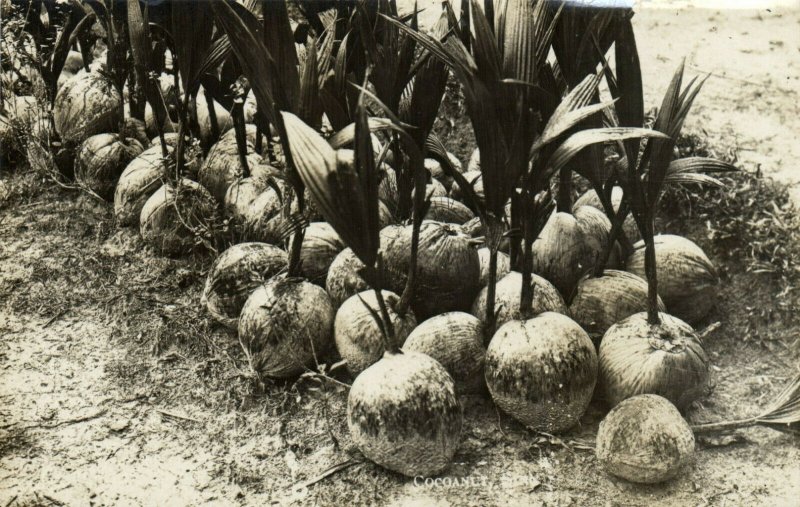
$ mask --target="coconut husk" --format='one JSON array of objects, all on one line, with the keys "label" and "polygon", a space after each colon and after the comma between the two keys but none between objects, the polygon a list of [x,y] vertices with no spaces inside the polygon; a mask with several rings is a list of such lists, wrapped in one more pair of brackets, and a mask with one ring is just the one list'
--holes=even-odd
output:
[{"label": "coconut husk", "polygon": [[414,351],[426,354],[442,364],[454,380],[457,393],[472,393],[481,391],[484,385],[483,368],[486,351],[484,347],[484,327],[480,320],[470,314],[462,312],[448,312],[431,318],[418,325],[409,335],[403,346],[403,352]]},{"label": "coconut husk", "polygon": [[[479,171],[470,171],[463,174],[463,175],[467,182],[472,183],[473,188],[477,197],[482,200],[485,198],[482,175]],[[465,195],[459,186],[455,181],[451,186],[450,195],[452,198],[465,203],[465,204],[469,205],[471,204],[465,201]]]},{"label": "coconut husk", "polygon": [[[523,317],[519,310],[522,281],[521,273],[513,271],[498,280],[496,284],[495,303],[495,310],[497,314],[496,328],[509,321],[519,319]],[[531,284],[533,288],[533,300],[529,315],[533,316],[545,312],[555,312],[567,315],[568,311],[566,304],[557,289],[549,282],[540,276],[532,274]],[[471,313],[477,317],[486,325],[486,299],[488,295],[488,288],[484,287],[475,299],[471,308]]]},{"label": "coconut husk", "polygon": [[[430,174],[433,179],[439,182],[449,191],[454,183],[453,178],[446,173],[438,160],[430,158],[426,158],[424,161],[424,167]],[[460,160],[451,153],[447,153],[448,157],[451,163],[458,172],[463,172],[463,168]]]},{"label": "coconut husk", "polygon": [[118,225],[134,225],[138,224],[142,209],[145,203],[156,190],[162,185],[162,181],[166,176],[166,169],[162,155],[161,146],[152,146],[131,161],[120,176],[114,194],[114,212]]},{"label": "coconut husk", "polygon": [[427,355],[415,352],[389,354],[365,371],[355,380],[348,396],[347,414],[349,432],[357,448],[369,459],[385,468],[410,477],[428,477],[441,473],[449,466],[459,445],[463,420],[462,409],[455,392],[454,382],[443,366]]},{"label": "coconut husk", "polygon": [[[244,224],[248,215],[248,211],[258,197],[271,188],[268,182],[269,178],[278,173],[278,170],[266,164],[261,163],[251,168],[251,176],[244,178],[240,178],[229,186],[225,196],[224,205],[225,214],[238,223]],[[272,180],[277,184],[277,180]]]},{"label": "coconut husk", "polygon": [[[596,263],[607,247],[610,237],[612,225],[606,215],[601,211],[595,208],[588,206],[581,206],[574,210],[573,214],[583,234],[587,247],[587,260],[591,269],[594,269]],[[607,266],[612,269],[616,266]],[[618,254],[615,259],[619,258]]]},{"label": "coconut husk", "polygon": [[[631,273],[615,270],[605,270],[603,276],[586,278],[579,282],[575,295],[569,307],[569,314],[589,335],[598,347],[603,336],[611,326],[634,314],[647,311],[648,286],[646,281],[640,277]],[[666,311],[663,301],[658,297],[658,309],[661,313]]]},{"label": "coconut husk", "polygon": [[589,260],[590,256],[585,236],[575,217],[569,213],[555,212],[550,218],[533,244],[532,252],[533,264],[533,271],[553,284],[567,301],[571,299],[578,281],[584,273],[588,272],[591,268]]},{"label": "coconut husk", "polygon": [[447,223],[461,225],[474,218],[472,211],[465,205],[460,202],[448,197],[431,197],[430,205],[424,219]]},{"label": "coconut husk", "polygon": [[295,377],[316,364],[315,360],[322,357],[332,346],[334,311],[324,290],[318,286],[299,278],[287,278],[283,275],[278,275],[256,289],[245,302],[240,315],[238,328],[239,340],[248,358],[252,370],[262,377],[281,378]]},{"label": "coconut husk", "polygon": [[210,226],[216,219],[216,203],[212,196],[199,184],[191,180],[182,179],[176,188],[171,184],[165,184],[150,197],[144,205],[140,217],[140,233],[144,241],[150,245],[159,253],[165,255],[181,255],[202,244],[203,239],[207,240]]},{"label": "coconut husk", "polygon": [[239,316],[246,300],[255,289],[277,274],[286,269],[288,262],[287,253],[281,249],[272,245],[251,242],[236,244],[227,249],[216,259],[209,272],[200,303],[205,305],[213,318],[218,322],[232,329],[237,329]]},{"label": "coconut husk", "polygon": [[693,458],[695,443],[693,432],[679,412],[668,400],[656,395],[639,395],[624,401],[611,410],[599,426],[596,443],[596,455],[599,462],[609,474],[637,483],[656,483],[668,480],[678,475]]},{"label": "coconut husk", "polygon": [[313,222],[305,229],[300,256],[300,270],[303,276],[313,283],[324,286],[330,265],[336,257],[346,246],[332,226],[325,222]]},{"label": "coconut husk", "polygon": [[[201,86],[198,91],[196,99],[196,112],[200,135],[201,142],[206,146],[217,141],[212,136],[212,127],[208,104],[203,87]],[[220,135],[233,128],[233,121],[228,111],[222,105],[212,100],[218,128],[217,134]]]},{"label": "coconut husk", "polygon": [[[380,310],[375,293],[371,290],[367,290],[349,298],[343,303],[336,313],[334,325],[334,336],[337,349],[343,360],[347,361],[347,368],[354,377],[382,358],[385,351],[385,339],[372,314],[364,304],[379,314]],[[417,324],[414,314],[410,311],[401,316],[396,313],[395,309],[399,301],[399,295],[389,291],[381,291],[386,304],[388,313],[394,329],[394,345],[399,348]]]},{"label": "coconut husk", "polygon": [[481,168],[480,159],[480,152],[479,148],[475,148],[470,157],[467,168],[467,172],[477,171],[479,172]]},{"label": "coconut husk", "polygon": [[[490,252],[489,248],[483,247],[478,249],[478,253],[480,265],[480,283],[481,287],[486,287],[489,281],[490,261]],[[510,259],[508,255],[502,252],[498,252],[497,257],[497,261],[496,280],[500,280],[506,276],[511,271],[510,266]]]},{"label": "coconut husk", "polygon": [[[669,313],[689,323],[696,323],[704,318],[715,304],[718,294],[719,276],[714,266],[701,248],[688,239],[673,235],[659,235],[654,238],[656,256],[658,291]],[[642,241],[634,245],[634,251],[629,258],[626,265],[626,270],[645,279],[645,246]]]},{"label": "coconut husk", "polygon": [[[595,190],[590,189],[578,198],[573,205],[573,212],[583,206],[589,206],[597,209],[605,213],[602,203]],[[641,235],[635,222],[635,220],[630,213],[623,222],[623,230],[627,238],[634,243],[641,240]],[[616,186],[612,188],[611,200],[614,211],[617,212],[623,197],[624,192],[621,187]]]},{"label": "coconut husk", "polygon": [[583,329],[567,316],[550,311],[528,320],[513,320],[501,326],[492,338],[487,350],[485,368],[485,379],[493,399],[498,407],[531,429],[551,433],[562,432],[574,426],[586,410],[591,399],[597,379],[597,356],[593,344]]},{"label": "coconut husk", "polygon": [[364,265],[353,252],[350,248],[346,248],[338,254],[329,267],[326,279],[325,287],[331,299],[333,306],[337,309],[349,298],[361,292],[368,290],[369,286],[360,274],[360,270],[364,268]]},{"label": "coconut husk", "polygon": [[59,89],[54,102],[53,115],[55,127],[62,141],[75,144],[79,144],[89,137],[98,134],[115,131],[118,127],[122,119],[123,109],[122,98],[110,80],[98,73],[90,72],[76,75],[68,81]]},{"label": "coconut husk", "polygon": [[[242,177],[243,171],[239,160],[238,149],[235,138],[225,137],[218,142],[211,148],[205,161],[198,172],[198,181],[217,199],[222,203],[229,186]],[[254,147],[248,143],[247,163],[249,167],[255,167],[261,163],[261,157],[255,153]]]},{"label": "coconut husk", "polygon": [[75,178],[78,183],[106,200],[112,200],[117,183],[123,171],[132,160],[144,151],[143,146],[133,138],[122,139],[116,134],[99,134],[89,138],[83,143],[78,151],[75,163]]},{"label": "coconut husk", "polygon": [[641,394],[657,394],[666,398],[683,410],[705,393],[708,380],[709,361],[698,337],[690,325],[671,315],[660,313],[660,324],[655,325],[648,323],[646,311],[633,315],[613,325],[604,335],[599,347],[600,377],[605,399],[610,406],[614,406],[626,399]]}]

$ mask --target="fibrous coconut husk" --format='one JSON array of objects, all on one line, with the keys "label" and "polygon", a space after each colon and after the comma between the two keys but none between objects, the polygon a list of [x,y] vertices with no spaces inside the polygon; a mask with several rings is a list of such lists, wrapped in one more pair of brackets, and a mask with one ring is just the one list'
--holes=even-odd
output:
[{"label": "fibrous coconut husk", "polygon": [[[587,258],[589,262],[589,268],[593,269],[607,247],[610,237],[612,225],[606,215],[601,211],[590,206],[581,206],[574,210],[573,214],[583,234],[587,247]],[[618,261],[619,253],[615,256],[609,256]],[[614,268],[614,265],[607,265],[608,268]]]},{"label": "fibrous coconut husk", "polygon": [[206,239],[211,225],[216,219],[216,202],[204,187],[191,180],[183,179],[175,186],[167,182],[145,202],[140,215],[140,231],[142,238],[158,252],[165,255],[179,255],[187,252],[202,243],[202,239]]},{"label": "fibrous coconut husk", "polygon": [[364,268],[364,265],[353,252],[350,248],[346,248],[339,253],[331,264],[328,270],[325,287],[331,299],[333,306],[337,309],[350,297],[367,290],[370,287],[360,274],[360,270]]},{"label": "fibrous coconut husk", "polygon": [[334,311],[324,290],[318,286],[299,278],[288,278],[283,275],[278,275],[256,289],[245,302],[240,315],[238,328],[239,340],[248,358],[252,370],[261,376],[276,378],[291,378],[314,366],[315,360],[322,357],[332,346]]},{"label": "fibrous coconut husk", "polygon": [[[235,138],[224,137],[211,148],[205,161],[198,172],[198,181],[209,190],[212,195],[222,203],[229,186],[242,176],[243,172],[239,159],[237,144]],[[261,158],[255,151],[253,146],[248,143],[248,153],[247,157],[248,167],[255,167],[261,162]]]},{"label": "fibrous coconut husk", "polygon": [[[695,323],[704,318],[715,304],[718,294],[719,276],[714,266],[701,248],[688,239],[673,235],[657,235],[654,239],[656,256],[658,291],[669,313],[689,323]],[[645,246],[642,241],[634,245],[634,250],[626,264],[626,270],[645,279]]]},{"label": "fibrous coconut husk", "polygon": [[[225,214],[238,223],[244,224],[249,215],[248,211],[256,199],[263,193],[271,188],[268,182],[270,177],[274,177],[279,174],[278,170],[264,163],[261,163],[251,168],[251,173],[248,177],[238,179],[229,186],[225,196],[224,205]],[[278,185],[277,180],[273,178],[273,182]]]},{"label": "fibrous coconut husk", "polygon": [[[166,163],[162,156],[161,145],[156,145],[144,151],[130,162],[120,176],[114,194],[114,212],[118,225],[134,225],[138,223],[142,208],[151,195],[160,187],[167,175]],[[169,153],[173,150],[168,148]]]},{"label": "fibrous coconut husk", "polygon": [[[496,327],[500,327],[505,323],[523,317],[519,309],[522,284],[522,275],[518,272],[512,271],[496,282],[495,305],[495,310],[497,314]],[[566,304],[557,289],[549,282],[540,276],[532,274],[531,282],[533,293],[533,300],[529,315],[535,315],[545,312],[555,312],[567,315],[568,311]],[[471,306],[471,313],[477,317],[486,325],[486,300],[488,296],[488,287],[483,287]]]},{"label": "fibrous coconut husk", "polygon": [[477,171],[479,172],[481,168],[480,159],[480,152],[479,148],[475,148],[470,157],[467,168],[467,172]]},{"label": "fibrous coconut husk", "polygon": [[214,319],[229,328],[237,329],[239,316],[246,300],[256,288],[287,268],[288,260],[287,253],[281,249],[272,245],[251,242],[236,244],[227,249],[216,259],[209,272],[200,303],[205,305]]},{"label": "fibrous coconut husk", "polygon": [[398,354],[389,354],[366,370],[355,380],[348,396],[347,414],[349,432],[356,446],[367,458],[388,469],[412,477],[428,477],[441,472],[448,467],[459,445],[463,418],[461,407],[455,392],[454,382],[443,366],[425,354],[407,352]]},{"label": "fibrous coconut husk", "polygon": [[584,273],[590,269],[589,251],[586,239],[575,217],[569,213],[555,212],[547,222],[533,245],[532,251],[533,265],[533,271],[551,282],[559,291],[567,302],[571,299],[578,281]]},{"label": "fibrous coconut husk", "polygon": [[[603,336],[612,325],[634,314],[647,311],[648,286],[646,281],[640,277],[631,273],[615,270],[605,270],[603,276],[587,278],[580,281],[569,309],[570,316],[588,333],[598,347]],[[658,302],[660,312],[666,312],[663,302],[659,297]]]},{"label": "fibrous coconut husk", "polygon": [[502,325],[492,338],[487,350],[485,368],[485,379],[493,400],[504,411],[533,430],[554,433],[564,431],[575,425],[585,411],[591,399],[597,379],[597,355],[590,339],[580,326],[565,315],[551,312],[546,312],[528,320],[515,320]]},{"label": "fibrous coconut husk", "polygon": [[143,146],[133,138],[122,139],[116,134],[99,134],[89,138],[83,143],[78,151],[75,163],[75,177],[78,183],[87,188],[104,199],[109,200],[113,199],[116,186],[121,174],[132,160],[144,151]]},{"label": "fibrous coconut husk", "polygon": [[110,80],[97,72],[77,74],[59,89],[54,102],[53,117],[56,130],[63,141],[68,143],[79,144],[92,135],[115,131],[119,126],[123,113],[122,97]]},{"label": "fibrous coconut husk", "polygon": [[[378,325],[367,306],[380,315],[380,308],[374,291],[367,290],[347,299],[336,312],[334,327],[334,336],[337,349],[343,360],[347,361],[347,367],[352,375],[356,376],[380,359],[386,350],[384,337]],[[394,346],[399,348],[417,323],[415,316],[410,310],[401,316],[395,310],[400,298],[394,292],[382,291],[383,296],[391,322],[394,328]]]},{"label": "fibrous coconut husk", "polygon": [[[432,178],[439,181],[448,190],[453,186],[453,178],[446,173],[439,161],[431,158],[426,158],[424,161],[424,168],[430,173]],[[448,152],[448,158],[456,170],[461,173],[463,172],[463,167],[461,161],[453,154]]]},{"label": "fibrous coconut husk", "polygon": [[682,410],[704,394],[708,380],[709,360],[702,346],[699,338],[690,325],[671,315],[660,313],[660,324],[648,323],[647,312],[641,312],[633,315],[611,326],[603,337],[599,348],[600,378],[606,402],[612,407],[626,399],[641,394],[657,394],[666,398]]},{"label": "fibrous coconut husk", "polygon": [[[490,267],[490,250],[486,247],[478,248],[478,253],[480,265],[480,283],[481,287],[486,287],[489,281]],[[502,252],[498,252],[497,259],[496,280],[500,280],[506,276],[511,271],[510,266],[510,259],[508,255]]]},{"label": "fibrous coconut husk", "polygon": [[300,256],[300,270],[303,276],[313,283],[324,286],[330,265],[336,257],[346,246],[332,226],[325,222],[313,222],[305,229]]},{"label": "fibrous coconut husk", "polygon": [[447,223],[461,225],[467,222],[474,217],[473,213],[467,206],[456,200],[448,197],[431,197],[430,205],[424,219]]},{"label": "fibrous coconut husk", "polygon": [[426,354],[442,364],[454,380],[457,393],[471,393],[480,391],[484,385],[483,368],[486,352],[484,345],[484,327],[480,320],[470,314],[462,312],[448,312],[431,318],[418,325],[409,335],[403,346],[403,351],[414,351]]},{"label": "fibrous coconut husk", "polygon": [[596,455],[599,462],[609,474],[637,483],[656,483],[665,481],[674,477],[691,462],[694,452],[695,442],[692,430],[675,407],[667,400],[660,396],[647,394],[633,397],[624,401],[611,410],[599,426],[596,443]]},{"label": "fibrous coconut husk", "polygon": [[[573,211],[583,206],[589,206],[597,209],[605,213],[602,203],[595,190],[590,189],[578,198],[573,205]],[[641,239],[641,235],[636,224],[632,214],[628,214],[623,223],[623,230],[627,238],[633,243],[637,242]],[[611,200],[614,211],[618,211],[624,193],[622,187],[616,186],[612,188]]]},{"label": "fibrous coconut husk", "polygon": [[[463,174],[463,175],[467,182],[472,184],[473,189],[477,197],[481,200],[485,199],[482,175],[479,171],[470,171]],[[473,205],[465,200],[465,195],[459,186],[458,183],[454,182],[450,191],[450,196],[455,199],[464,203],[469,206]]]}]

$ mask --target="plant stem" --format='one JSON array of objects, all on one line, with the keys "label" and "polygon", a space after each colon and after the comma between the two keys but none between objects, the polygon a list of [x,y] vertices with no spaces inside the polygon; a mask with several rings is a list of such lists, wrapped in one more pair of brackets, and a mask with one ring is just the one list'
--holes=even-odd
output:
[{"label": "plant stem", "polygon": [[189,98],[189,94],[186,90],[182,106],[180,113],[178,137],[176,151],[176,177],[175,182],[180,181],[181,175],[183,171],[184,159],[184,139],[186,127],[186,121]]},{"label": "plant stem", "polygon": [[487,332],[485,340],[486,345],[494,334],[496,321],[495,317],[495,299],[497,276],[497,262],[498,252],[502,238],[503,230],[501,221],[492,213],[488,211],[484,225],[487,245],[490,251],[489,278],[487,288],[486,313],[486,328]]},{"label": "plant stem", "polygon": [[242,177],[247,177],[251,174],[247,159],[247,147],[246,128],[243,109],[244,101],[238,96],[234,101],[233,107],[231,112],[233,119],[235,131],[235,135],[237,144],[237,152],[242,172]]},{"label": "plant stem", "polygon": [[625,260],[632,251],[632,246],[624,233],[623,226],[629,212],[629,207],[627,199],[623,198],[620,204],[618,211],[613,215],[612,224],[612,228],[609,234],[608,241],[595,266],[594,276],[599,277],[603,275],[606,266],[610,257],[611,252],[618,241],[622,247],[622,256]]},{"label": "plant stem", "polygon": [[557,208],[559,212],[571,213],[572,203],[572,171],[565,167],[560,171],[559,176],[558,197]]},{"label": "plant stem", "polygon": [[287,276],[292,277],[301,276],[300,269],[300,257],[305,231],[305,227],[300,228],[293,234],[289,252],[289,260]]},{"label": "plant stem", "polygon": [[657,276],[656,255],[654,239],[654,218],[652,213],[648,213],[646,228],[646,234],[645,241],[646,245],[645,254],[645,269],[648,285],[648,322],[652,325],[656,325],[660,324],[660,319],[658,309]]},{"label": "plant stem", "polygon": [[385,337],[385,351],[391,353],[398,353],[400,349],[395,337],[394,327],[389,314],[386,303],[380,288],[374,288],[374,290],[381,314],[381,319],[384,324],[384,328],[386,332]]},{"label": "plant stem", "polygon": [[754,426],[758,424],[758,419],[754,418],[746,419],[730,421],[692,425],[691,428],[694,433],[705,433],[726,431],[745,428]]},{"label": "plant stem", "polygon": [[[411,252],[407,282],[396,309],[397,313],[401,316],[405,315],[412,301],[416,284],[417,261],[420,231],[423,220],[422,211],[425,201],[425,184],[426,186],[424,167],[420,159],[417,167],[411,167],[409,172],[414,175],[414,179],[415,195],[413,200],[412,219],[412,229]],[[414,163],[408,158],[403,165],[411,165]]]}]

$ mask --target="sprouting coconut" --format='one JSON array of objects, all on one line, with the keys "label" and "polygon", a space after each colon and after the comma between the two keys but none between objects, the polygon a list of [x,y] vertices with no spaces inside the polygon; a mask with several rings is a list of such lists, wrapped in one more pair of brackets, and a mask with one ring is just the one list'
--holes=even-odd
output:
[{"label": "sprouting coconut", "polygon": [[[574,209],[573,213],[578,225],[582,232],[587,246],[587,258],[590,268],[594,268],[601,257],[607,248],[609,243],[612,225],[606,215],[601,211],[590,206],[583,206]],[[611,266],[607,263],[606,267],[615,268],[620,258],[619,245],[615,244],[614,249],[610,257]]]},{"label": "sprouting coconut", "polygon": [[[471,184],[475,193],[479,199],[484,199],[483,179],[480,171],[470,171],[463,174],[463,175],[467,182]],[[450,192],[450,196],[455,199],[461,201],[465,200],[465,194],[457,183],[453,183]],[[466,202],[468,206],[472,203]]]},{"label": "sprouting coconut", "polygon": [[[489,270],[490,252],[488,248],[484,247],[478,249],[478,253],[480,265],[480,284],[482,288],[487,286],[489,278]],[[510,259],[508,255],[498,251],[497,264],[497,280],[500,280],[510,272]]]},{"label": "sprouting coconut", "polygon": [[[207,188],[212,195],[221,202],[225,200],[225,195],[229,186],[242,176],[243,170],[240,163],[237,144],[235,137],[226,135],[221,138],[210,150],[207,157],[198,174],[198,181]],[[254,167],[260,163],[261,157],[255,153],[254,147],[248,144],[248,151],[247,160],[249,167]]]},{"label": "sprouting coconut", "polygon": [[346,248],[338,254],[330,266],[327,274],[325,287],[331,299],[333,305],[337,310],[348,298],[368,289],[369,286],[360,273],[364,265],[353,252],[350,248]]},{"label": "sprouting coconut", "polygon": [[448,312],[431,318],[418,325],[407,337],[403,346],[403,352],[414,351],[426,354],[442,364],[454,380],[458,393],[469,393],[479,391],[484,384],[483,369],[486,352],[484,345],[484,327],[480,320],[470,314],[462,312]]},{"label": "sprouting coconut", "polygon": [[278,275],[256,289],[249,297],[243,306],[238,325],[239,340],[248,358],[252,370],[260,376],[274,378],[290,378],[298,375],[311,366],[331,348],[334,316],[334,310],[326,293],[322,288],[305,280]]},{"label": "sprouting coconut", "polygon": [[[354,377],[379,360],[383,356],[387,346],[383,333],[376,323],[372,313],[381,311],[374,291],[368,290],[351,297],[344,302],[335,314],[334,335],[337,349],[342,358],[346,361],[348,369]],[[403,315],[398,315],[395,310],[399,302],[399,296],[389,291],[382,291],[390,320],[394,330],[392,347],[398,348],[417,324],[414,314],[409,310]]]},{"label": "sprouting coconut", "polygon": [[510,321],[500,327],[492,338],[487,350],[485,368],[485,379],[493,400],[504,411],[533,430],[554,433],[564,431],[575,425],[586,409],[591,399],[597,379],[597,355],[589,336],[570,318],[558,313],[546,312],[531,319]]},{"label": "sprouting coconut", "polygon": [[[278,170],[264,163],[260,163],[250,169],[250,175],[237,180],[229,186],[225,196],[224,205],[225,213],[239,223],[244,224],[250,216],[249,212],[255,200],[262,194],[271,188],[269,184],[268,179],[277,175]],[[273,179],[273,182],[278,185],[277,180]]]},{"label": "sprouting coconut", "polygon": [[[430,174],[432,178],[443,184],[444,187],[449,190],[453,184],[453,178],[447,174],[438,160],[430,158],[424,160],[424,167]],[[462,165],[456,156],[451,153],[448,153],[448,159],[455,169],[459,172],[463,172]]]},{"label": "sprouting coconut", "polygon": [[357,377],[348,394],[347,414],[349,432],[359,450],[369,459],[390,470],[409,476],[430,476],[440,473],[449,466],[460,442],[460,437],[463,421],[462,410],[456,395],[454,381],[443,366],[425,354],[415,352],[387,353],[387,354]]},{"label": "sprouting coconut", "polygon": [[567,301],[571,299],[578,281],[583,274],[590,268],[590,254],[586,237],[575,216],[564,212],[556,212],[550,217],[533,246],[533,271],[552,283]]},{"label": "sprouting coconut", "polygon": [[[132,160],[121,174],[114,192],[114,212],[118,225],[134,225],[138,223],[144,204],[162,184],[167,175],[167,162],[162,155],[162,149],[160,145],[154,145]],[[167,152],[171,153],[173,149],[169,148]]]},{"label": "sprouting coconut", "polygon": [[470,157],[467,168],[467,172],[476,171],[480,172],[480,148],[475,148]]},{"label": "sprouting coconut", "polygon": [[208,227],[215,220],[217,203],[204,187],[191,180],[183,179],[176,185],[167,182],[149,198],[142,208],[140,219],[140,231],[142,238],[158,252],[165,255],[179,255],[197,246],[208,232]]},{"label": "sprouting coconut", "polygon": [[[604,208],[600,199],[595,190],[590,189],[578,198],[573,205],[573,212],[581,207],[586,206],[592,207],[604,212]],[[641,235],[633,217],[630,213],[625,219],[623,223],[623,230],[626,236],[631,242],[635,242],[641,240]],[[612,188],[611,201],[614,211],[618,213],[624,193],[622,187],[616,186]]]},{"label": "sprouting coconut", "polygon": [[709,360],[696,333],[688,324],[668,314],[659,313],[659,324],[650,324],[646,311],[632,315],[612,326],[603,336],[599,349],[599,357],[602,387],[608,405],[614,406],[626,399],[639,394],[657,394],[666,398],[683,411],[704,393],[709,377]]},{"label": "sprouting coconut", "polygon": [[[465,310],[469,308],[479,288],[480,274],[480,265],[476,249],[472,245],[469,237],[463,233],[459,226],[431,221],[424,221],[421,227],[417,259],[416,292],[412,305],[417,316],[422,319],[448,311]],[[411,254],[412,226],[405,227],[389,227],[381,230],[381,246],[384,251],[386,266],[389,272],[389,287],[401,293],[406,283]]]},{"label": "sprouting coconut", "polygon": [[[198,91],[196,101],[196,108],[197,120],[199,127],[201,142],[207,145],[215,142],[213,135],[212,123],[209,104],[203,87],[201,86]],[[233,121],[229,112],[220,104],[212,100],[214,108],[218,136],[230,131],[233,127]]]},{"label": "sprouting coconut", "polygon": [[305,229],[300,256],[301,261],[300,270],[303,276],[313,283],[324,286],[330,265],[339,253],[344,249],[345,245],[339,236],[329,224],[324,222],[313,222]]},{"label": "sprouting coconut", "polygon": [[122,97],[111,81],[99,73],[90,72],[78,74],[68,81],[59,89],[54,102],[53,117],[56,130],[64,142],[77,145],[92,135],[113,131],[119,126],[123,113]]},{"label": "sprouting coconut", "polygon": [[282,212],[282,197],[271,186],[257,196],[246,210],[243,217],[245,233],[245,238],[251,241],[265,242],[276,245],[282,243],[282,234],[285,222]]},{"label": "sprouting coconut", "polygon": [[[689,239],[673,235],[659,235],[654,237],[658,282],[658,292],[670,313],[689,323],[696,323],[706,316],[715,303],[718,292],[719,277],[715,268],[702,249]],[[645,271],[645,246],[642,241],[634,245],[634,251],[628,260],[626,268],[630,272],[642,277],[646,276]]]},{"label": "sprouting coconut", "polygon": [[146,131],[145,125],[143,121],[136,118],[126,117],[124,120],[123,129],[122,131],[129,137],[134,139],[140,143],[145,150],[150,147],[151,143]]},{"label": "sprouting coconut", "polygon": [[252,242],[236,244],[224,251],[215,261],[208,274],[201,301],[215,320],[232,329],[236,329],[243,305],[254,290],[271,278],[287,268],[288,260],[286,252],[272,245]]},{"label": "sprouting coconut", "polygon": [[[495,310],[497,315],[496,326],[498,327],[509,321],[521,318],[520,306],[523,277],[519,272],[512,271],[499,279],[496,285]],[[533,297],[530,314],[535,315],[545,312],[554,312],[567,315],[568,311],[563,299],[558,291],[550,282],[539,276],[532,274],[531,285],[533,293]],[[487,324],[486,311],[486,300],[488,293],[488,287],[484,287],[475,299],[472,305],[471,313],[477,317],[483,322]]]},{"label": "sprouting coconut", "polygon": [[[627,272],[615,270],[605,270],[602,276],[583,279],[579,283],[574,297],[569,308],[570,315],[589,335],[598,347],[605,332],[613,325],[630,316],[647,310],[647,282],[639,276]],[[660,312],[666,311],[663,303],[659,297],[658,303]]]},{"label": "sprouting coconut", "polygon": [[445,223],[461,225],[467,222],[474,217],[473,213],[467,206],[460,202],[448,197],[431,197],[430,204],[425,219]]},{"label": "sprouting coconut", "polygon": [[624,401],[611,410],[599,426],[596,442],[596,454],[598,460],[606,471],[612,475],[637,483],[656,483],[668,480],[679,474],[691,460],[694,454],[695,439],[692,430],[675,407],[665,398],[651,394],[634,396]]},{"label": "sprouting coconut", "polygon": [[144,151],[143,147],[136,139],[121,137],[116,134],[100,134],[87,138],[78,151],[75,163],[75,178],[81,184],[104,199],[109,200],[113,199],[116,186],[120,176],[130,162]]}]

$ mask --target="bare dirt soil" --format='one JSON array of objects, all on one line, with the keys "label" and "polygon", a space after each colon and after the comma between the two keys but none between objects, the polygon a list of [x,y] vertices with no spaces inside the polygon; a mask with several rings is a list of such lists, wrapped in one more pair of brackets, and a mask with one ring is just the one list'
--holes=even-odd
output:
[{"label": "bare dirt soil", "polygon": [[[797,505],[800,494],[800,448],[797,438],[761,428],[743,431],[734,437],[699,440],[696,462],[681,477],[661,485],[641,486],[617,480],[597,468],[592,441],[605,408],[594,404],[577,428],[559,438],[533,434],[499,413],[486,395],[466,398],[463,442],[444,484],[425,485],[364,463],[349,441],[345,420],[346,374],[333,381],[309,374],[295,382],[261,385],[250,376],[235,336],[210,322],[198,299],[212,256],[165,260],[146,251],[135,230],[116,230],[110,206],[59,188],[32,175],[17,173],[2,181],[1,189],[14,203],[0,209],[0,506],[41,505],[504,505]],[[712,77],[699,101],[692,127],[703,127],[715,141],[739,140],[740,157],[756,156],[766,172],[798,162],[796,143],[783,141],[788,132],[797,132],[798,14],[752,21],[755,28],[722,14],[702,13],[692,30],[672,24],[678,16],[660,10],[637,13],[645,78],[660,95],[680,55],[644,41],[669,41],[696,53],[687,62],[702,68],[707,48],[696,36],[698,29],[708,30],[714,15],[719,31],[747,31],[757,35],[724,63],[729,71],[737,68],[736,58],[753,59],[753,74],[732,76],[753,81],[789,69],[796,80],[771,84],[796,93],[769,95],[764,87]],[[740,263],[728,261],[701,223],[665,224],[665,230],[684,230],[720,263],[724,285],[709,323],[719,321],[723,325],[705,339],[713,365],[713,387],[703,402],[692,407],[687,417],[694,423],[753,414],[797,372],[800,361],[800,318],[780,294],[786,287],[767,274],[748,273]],[[473,146],[456,117],[459,105],[449,102],[439,129],[464,162]],[[322,479],[332,466],[347,467]]]}]

